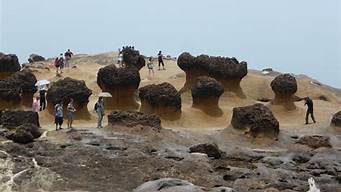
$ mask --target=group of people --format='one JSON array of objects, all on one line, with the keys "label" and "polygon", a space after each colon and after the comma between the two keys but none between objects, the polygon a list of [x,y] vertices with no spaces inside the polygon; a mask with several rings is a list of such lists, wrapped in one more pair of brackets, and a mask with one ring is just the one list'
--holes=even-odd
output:
[{"label": "group of people", "polygon": [[45,87],[40,87],[39,92],[39,96],[37,96],[33,98],[32,109],[33,111],[37,112],[45,110],[46,106],[46,97],[47,87],[48,85],[43,86]]},{"label": "group of people", "polygon": [[[57,102],[57,103],[54,107],[54,112],[55,120],[56,130],[62,129],[63,119],[64,118],[63,111],[63,101],[61,100]],[[72,123],[73,125],[73,117],[74,113],[76,110],[73,103],[73,99],[71,97],[67,105],[67,128],[69,129],[73,128]]]},{"label": "group of people", "polygon": [[59,57],[56,58],[54,62],[54,64],[56,68],[56,74],[58,75],[62,73],[63,73],[63,68],[66,67],[70,67],[70,66],[69,62],[74,54],[73,53],[69,48],[64,54],[62,53],[60,53]]}]

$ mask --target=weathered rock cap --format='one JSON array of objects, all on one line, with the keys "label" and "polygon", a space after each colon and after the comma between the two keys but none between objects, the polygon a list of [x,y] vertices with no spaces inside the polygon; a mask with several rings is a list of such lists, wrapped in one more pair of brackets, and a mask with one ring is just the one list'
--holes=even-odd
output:
[{"label": "weathered rock cap", "polygon": [[289,74],[282,74],[278,76],[271,82],[271,87],[275,94],[295,94],[297,90],[297,83],[296,79],[293,75]]},{"label": "weathered rock cap", "polygon": [[192,93],[192,97],[195,98],[202,98],[219,97],[223,94],[224,90],[224,88],[222,84],[213,78],[212,78],[205,76],[200,76],[202,77],[198,77],[194,83],[193,83],[191,91]]},{"label": "weathered rock cap", "polygon": [[340,111],[336,113],[335,113],[332,118],[331,123],[331,125],[338,127],[341,127],[341,111]]},{"label": "weathered rock cap", "polygon": [[189,147],[190,153],[202,153],[207,154],[208,157],[212,157],[213,158],[218,159],[222,157],[223,153],[218,147],[215,143],[206,143],[202,144],[199,144]]},{"label": "weathered rock cap", "polygon": [[99,70],[97,76],[97,83],[100,87],[103,90],[108,91],[115,88],[120,87],[132,86],[136,88],[136,90],[139,86],[141,79],[140,80],[140,75],[137,69],[135,68],[118,68],[114,66],[116,65],[111,65],[104,67]]},{"label": "weathered rock cap", "polygon": [[14,54],[5,54],[0,52],[0,72],[15,72],[20,71],[21,67],[21,65],[19,63],[18,57]]},{"label": "weathered rock cap", "polygon": [[163,107],[167,106],[174,107],[177,111],[181,111],[181,98],[179,93],[175,88],[174,86],[168,83],[157,84],[148,85],[139,89],[139,96],[142,101],[147,101],[147,103],[153,107]]},{"label": "weathered rock cap", "polygon": [[191,53],[185,52],[178,57],[177,64],[183,71],[197,70],[200,71],[206,71],[207,74],[208,72],[208,71],[210,63],[210,57],[207,55],[202,55],[195,57],[190,54]]},{"label": "weathered rock cap", "polygon": [[61,100],[65,104],[67,104],[71,97],[74,101],[74,104],[76,109],[81,109],[79,108],[87,107],[87,103],[89,102],[89,98],[92,93],[92,91],[86,86],[85,81],[78,80],[67,77],[65,78],[60,80],[56,82],[52,83],[51,87],[48,89],[47,94],[47,101],[48,99],[50,106],[52,103],[53,107],[57,102]]},{"label": "weathered rock cap", "polygon": [[152,128],[157,130],[161,130],[161,122],[160,118],[156,115],[152,114],[146,114],[141,112],[131,111],[123,111],[115,110],[108,115],[108,120],[109,124],[113,125],[119,125],[123,126],[132,127],[139,125],[152,127]]},{"label": "weathered rock cap", "polygon": [[33,124],[39,127],[40,126],[39,121],[39,116],[37,112],[29,111],[14,111],[4,110],[6,111],[2,111],[0,117],[0,125],[7,128],[14,128],[24,124]]},{"label": "weathered rock cap", "polygon": [[4,80],[14,85],[15,86],[20,88],[23,93],[30,93],[34,94],[37,90],[37,88],[35,85],[37,81],[36,77],[35,76],[32,72],[31,70],[26,69],[15,73],[9,77]]},{"label": "weathered rock cap", "polygon": [[247,62],[243,61],[239,63],[237,59],[233,58],[219,57],[211,57],[212,62],[211,60],[212,65],[210,65],[209,71],[209,75],[214,78],[224,80],[240,80],[246,76],[248,72],[247,66]]},{"label": "weathered rock cap", "polygon": [[31,54],[28,59],[28,62],[31,63],[35,62],[44,61],[46,60],[44,57],[37,54]]},{"label": "weathered rock cap", "polygon": [[279,124],[278,120],[274,117],[270,109],[265,106],[262,104],[254,104],[254,105],[243,107],[239,107],[233,108],[233,114],[231,122],[232,126],[237,129],[242,129],[249,128],[249,132],[252,136],[257,137],[255,136],[262,135],[277,138],[277,137],[279,133]]},{"label": "weathered rock cap", "polygon": [[123,52],[123,61],[128,68],[133,67],[137,68],[139,70],[145,66],[145,61],[144,56],[140,55],[140,53],[139,51],[128,47],[122,50]]}]

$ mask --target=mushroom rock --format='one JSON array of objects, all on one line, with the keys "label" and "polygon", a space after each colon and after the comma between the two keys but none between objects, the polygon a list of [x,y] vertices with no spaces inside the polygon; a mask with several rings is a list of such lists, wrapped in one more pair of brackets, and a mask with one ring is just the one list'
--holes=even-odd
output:
[{"label": "mushroom rock", "polygon": [[16,128],[15,132],[10,134],[6,136],[7,138],[14,141],[14,142],[24,144],[29,143],[34,141],[34,139],[38,138],[41,136],[41,132],[38,126],[34,124],[27,123],[22,125],[21,125]]},{"label": "mushroom rock", "polygon": [[209,76],[219,81],[224,85],[225,91],[229,91],[237,93],[237,95],[241,97],[245,97],[240,86],[240,82],[247,74],[247,62],[239,62],[236,58],[221,57],[217,57],[202,55],[195,57],[186,52],[180,55],[177,63],[180,68],[186,73],[186,81],[184,86],[180,92],[184,92],[190,89],[194,81],[200,76]]},{"label": "mushroom rock", "polygon": [[123,52],[123,61],[126,66],[126,67],[131,68],[129,67],[134,67],[138,69],[139,70],[143,67],[145,66],[145,60],[143,56],[141,55],[140,54],[138,50],[135,50],[131,48],[126,48],[122,50]]},{"label": "mushroom rock", "polygon": [[0,52],[0,79],[3,79],[9,76],[18,71],[20,71],[21,67],[21,66],[19,63],[18,57],[14,54],[5,54]]},{"label": "mushroom rock", "polygon": [[8,109],[9,108],[13,109],[14,108],[18,108],[22,99],[21,94],[21,89],[11,82],[9,82],[5,80],[0,80],[0,110]]},{"label": "mushroom rock", "polygon": [[108,116],[108,123],[112,125],[112,126],[117,125],[132,127],[139,125],[146,126],[150,127],[158,131],[160,131],[161,127],[161,122],[160,118],[156,115],[152,114],[145,114],[141,112],[131,111],[119,111],[115,110],[109,115]]},{"label": "mushroom rock", "polygon": [[40,61],[44,61],[47,60],[43,57],[39,55],[35,54],[31,54],[28,59],[28,62],[31,63]]},{"label": "mushroom rock", "polygon": [[191,90],[193,101],[192,107],[201,109],[201,110],[210,115],[216,115],[220,116],[222,115],[222,111],[219,107],[219,99],[222,94],[223,94],[224,90],[224,88],[222,84],[216,80],[212,78],[206,76],[202,76],[197,78],[195,82],[193,84]]},{"label": "mushroom rock", "polygon": [[294,103],[295,99],[294,94],[296,93],[297,89],[297,82],[294,76],[293,76],[289,74],[282,74],[278,76],[271,82],[271,87],[274,93],[275,93],[275,97],[272,102],[272,104],[277,105],[282,105],[286,107],[287,109],[291,110],[296,109],[296,107]]},{"label": "mushroom rock", "polygon": [[102,68],[98,71],[97,78],[97,83],[103,92],[107,92],[111,93],[112,97],[110,98],[105,98],[105,108],[110,110],[115,109],[123,109],[121,110],[127,109],[134,110],[138,109],[139,105],[135,98],[135,93],[139,86],[140,82],[140,75],[137,69],[133,67],[123,68],[118,68],[113,65],[109,65]]},{"label": "mushroom rock", "polygon": [[10,128],[14,128],[24,124],[33,124],[39,127],[40,126],[39,121],[39,116],[37,112],[29,111],[11,111],[5,110],[7,111],[2,111],[0,117],[0,125],[2,125],[4,127]]},{"label": "mushroom rock", "polygon": [[262,104],[255,104],[250,106],[233,108],[233,117],[232,115],[231,125],[236,129],[249,129],[249,133],[254,137],[261,135],[273,138],[277,138],[277,137],[279,133],[279,124],[278,120],[274,117],[270,109],[265,106]]},{"label": "mushroom rock", "polygon": [[181,115],[181,99],[180,94],[175,88],[175,87],[168,83],[157,84],[159,85],[151,84],[153,85],[148,85],[139,89],[139,95],[141,102],[141,111],[148,113],[153,113],[158,115],[164,119],[173,120],[179,119]]},{"label": "mushroom rock", "polygon": [[333,115],[331,122],[331,124],[332,126],[341,127],[341,111],[337,112],[337,113]]},{"label": "mushroom rock", "polygon": [[32,105],[33,96],[37,89],[35,85],[37,81],[37,80],[34,74],[29,70],[24,70],[17,72],[4,80],[7,81],[14,85],[14,86],[19,88],[21,93],[22,99],[21,103],[25,106],[27,107],[31,107]]},{"label": "mushroom rock", "polygon": [[75,119],[90,119],[90,114],[88,110],[87,105],[89,101],[89,98],[92,92],[86,85],[84,81],[74,79],[67,77],[67,78],[60,80],[56,82],[52,83],[51,87],[48,89],[46,97],[48,102],[47,107],[48,111],[52,114],[54,114],[54,108],[55,104],[59,101],[63,101],[64,111],[65,116],[66,114],[66,107],[71,97],[74,101],[74,106],[76,110],[74,114]]}]

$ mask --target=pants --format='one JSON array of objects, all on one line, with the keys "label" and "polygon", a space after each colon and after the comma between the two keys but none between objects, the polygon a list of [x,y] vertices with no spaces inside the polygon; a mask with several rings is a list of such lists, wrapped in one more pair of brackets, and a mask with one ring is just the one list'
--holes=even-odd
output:
[{"label": "pants", "polygon": [[97,113],[98,118],[98,122],[97,127],[99,127],[97,128],[102,127],[103,113],[100,111],[95,112]]},{"label": "pants", "polygon": [[309,115],[309,113],[314,123],[316,122],[314,117],[313,110],[309,110],[309,108],[306,113],[306,115],[305,119],[306,123],[308,123],[308,119]]},{"label": "pants", "polygon": [[40,98],[40,111],[43,111],[46,107],[46,99],[44,98]]},{"label": "pants", "polygon": [[158,63],[159,69],[161,65],[164,67],[164,63],[163,60],[159,60]]}]

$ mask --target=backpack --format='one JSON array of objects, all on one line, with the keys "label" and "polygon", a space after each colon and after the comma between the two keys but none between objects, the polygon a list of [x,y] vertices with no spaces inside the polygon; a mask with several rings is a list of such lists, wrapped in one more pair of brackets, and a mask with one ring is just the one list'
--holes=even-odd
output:
[{"label": "backpack", "polygon": [[97,101],[94,107],[94,110],[97,111],[98,105]]},{"label": "backpack", "polygon": [[59,61],[58,57],[57,57],[54,62],[55,67],[59,67],[60,63],[59,65]]}]

